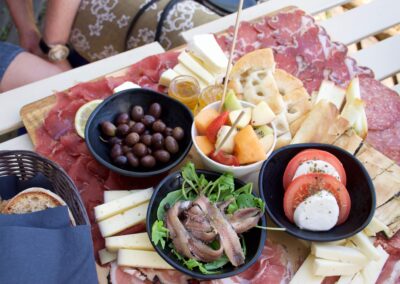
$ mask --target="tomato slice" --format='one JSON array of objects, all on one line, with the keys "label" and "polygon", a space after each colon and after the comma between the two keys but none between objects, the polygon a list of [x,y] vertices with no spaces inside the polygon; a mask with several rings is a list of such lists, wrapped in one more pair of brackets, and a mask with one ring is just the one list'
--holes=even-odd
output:
[{"label": "tomato slice", "polygon": [[346,221],[349,215],[351,207],[351,200],[348,192],[345,186],[333,176],[327,174],[315,173],[303,175],[293,180],[286,191],[284,197],[284,210],[285,214],[290,221],[294,223],[294,212],[298,205],[308,197],[322,190],[326,190],[333,194],[337,201],[339,206],[339,215],[337,225],[339,225]]},{"label": "tomato slice", "polygon": [[233,155],[228,154],[223,152],[224,151],[219,151],[217,152],[213,152],[210,154],[210,158],[219,163],[230,166],[238,166],[240,165],[238,159]]},{"label": "tomato slice", "polygon": [[315,149],[308,149],[299,153],[291,159],[286,168],[283,177],[283,186],[285,190],[286,190],[293,179],[298,168],[301,164],[307,161],[312,160],[320,160],[324,161],[328,163],[334,167],[338,173],[340,177],[340,181],[346,186],[346,174],[343,166],[339,159],[330,153],[326,151]]},{"label": "tomato slice", "polygon": [[229,116],[229,111],[228,113],[227,111],[222,113],[212,121],[206,130],[206,135],[207,137],[210,141],[211,142],[215,144],[216,143],[218,131],[219,131],[221,127],[227,123]]}]

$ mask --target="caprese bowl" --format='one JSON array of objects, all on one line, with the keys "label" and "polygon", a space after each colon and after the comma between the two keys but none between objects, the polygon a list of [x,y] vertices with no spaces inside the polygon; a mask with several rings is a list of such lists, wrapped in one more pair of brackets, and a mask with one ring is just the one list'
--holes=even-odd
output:
[{"label": "caprese bowl", "polygon": [[270,157],[264,162],[260,171],[259,180],[260,197],[266,202],[266,211],[275,223],[297,238],[313,241],[333,241],[347,238],[357,233],[365,228],[373,217],[375,209],[375,192],[371,179],[363,165],[350,153],[333,145],[310,143],[286,146],[272,153]]}]

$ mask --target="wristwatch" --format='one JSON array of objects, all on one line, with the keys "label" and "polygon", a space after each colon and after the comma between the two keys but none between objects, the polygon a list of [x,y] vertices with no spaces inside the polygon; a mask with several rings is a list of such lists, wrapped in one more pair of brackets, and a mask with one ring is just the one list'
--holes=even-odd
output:
[{"label": "wristwatch", "polygon": [[41,39],[39,43],[39,47],[40,47],[43,53],[47,54],[48,57],[50,61],[55,62],[61,61],[67,58],[69,54],[69,49],[68,45],[59,44],[55,44],[49,45],[45,43],[43,39]]}]

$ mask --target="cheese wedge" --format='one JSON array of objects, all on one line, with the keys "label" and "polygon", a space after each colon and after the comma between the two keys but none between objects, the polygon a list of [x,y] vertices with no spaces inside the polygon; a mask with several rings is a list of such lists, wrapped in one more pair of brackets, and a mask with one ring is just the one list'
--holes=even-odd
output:
[{"label": "cheese wedge", "polygon": [[106,249],[102,249],[98,251],[99,255],[99,259],[101,264],[103,265],[113,261],[117,259],[117,253],[113,252],[110,252]]},{"label": "cheese wedge", "polygon": [[369,239],[363,232],[359,232],[350,239],[361,251],[363,253],[370,259],[373,260],[379,260],[381,255],[380,255],[378,250],[375,248],[373,244]]},{"label": "cheese wedge", "polygon": [[313,269],[313,264],[315,260],[314,256],[310,254],[303,263],[298,270],[292,279],[291,278],[290,284],[317,284],[322,283],[324,277],[315,275],[312,271]]},{"label": "cheese wedge", "polygon": [[103,195],[104,201],[104,203],[107,203],[116,199],[130,195],[132,193],[137,192],[141,192],[138,190],[106,190]]},{"label": "cheese wedge", "polygon": [[106,249],[111,252],[117,252],[119,248],[120,249],[125,249],[146,250],[151,251],[155,250],[151,243],[147,233],[136,233],[138,234],[134,234],[119,236],[109,237],[105,239],[105,241]]},{"label": "cheese wedge", "polygon": [[228,59],[212,34],[203,34],[201,35],[195,35],[192,39],[188,44],[188,49],[192,52],[202,61],[203,61],[207,68],[213,73],[222,74],[220,73],[225,73],[226,69],[228,65]]},{"label": "cheese wedge", "polygon": [[104,220],[110,217],[132,208],[149,201],[153,193],[153,188],[148,188],[150,189],[142,190],[137,193],[133,193],[129,195],[95,207],[94,209],[95,217],[97,222]]},{"label": "cheese wedge", "polygon": [[205,82],[198,76],[197,75],[182,64],[179,63],[172,69],[180,75],[184,75],[191,76],[197,79],[198,82],[201,89],[202,89],[208,86],[209,85]]},{"label": "cheese wedge", "polygon": [[334,245],[326,245],[317,243],[313,243],[311,247],[311,253],[318,258],[324,258],[322,259],[332,260],[349,263],[356,264],[363,266],[368,262],[368,258],[356,248],[347,247]]},{"label": "cheese wedge", "polygon": [[338,110],[340,110],[343,104],[345,97],[346,90],[340,88],[336,86],[333,82],[324,80],[321,85],[317,96],[315,100],[315,104],[318,104],[321,100],[325,100],[332,103],[336,106]]},{"label": "cheese wedge", "polygon": [[380,246],[379,245],[376,249],[379,255],[379,259],[374,261],[369,262],[363,269],[361,272],[365,284],[375,284],[386,262],[389,257],[388,253]]},{"label": "cheese wedge", "polygon": [[126,82],[125,82],[118,86],[119,87],[114,88],[113,93],[116,93],[121,91],[131,89],[140,88],[142,87],[132,82],[128,81]]},{"label": "cheese wedge", "polygon": [[172,69],[167,69],[167,70],[163,72],[159,80],[159,84],[164,86],[168,87],[171,81],[178,76],[180,75]]},{"label": "cheese wedge", "polygon": [[316,258],[313,265],[313,269],[312,271],[315,275],[327,277],[327,276],[348,275],[352,275],[356,273],[361,270],[362,266],[356,264],[336,261],[328,260],[324,259]]},{"label": "cheese wedge", "polygon": [[211,85],[215,84],[215,79],[213,75],[209,72],[195,59],[188,53],[184,51],[178,56],[178,61],[191,71],[194,73],[205,82],[209,85]]},{"label": "cheese wedge", "polygon": [[145,203],[138,206],[113,216],[98,223],[99,228],[101,233],[103,237],[108,237],[116,234],[128,228],[141,223],[145,222],[147,213],[148,203]]},{"label": "cheese wedge", "polygon": [[157,252],[151,251],[133,250],[123,249],[119,249],[118,252],[117,262],[119,266],[127,266],[139,268],[165,269],[174,269],[170,265],[159,256]]}]

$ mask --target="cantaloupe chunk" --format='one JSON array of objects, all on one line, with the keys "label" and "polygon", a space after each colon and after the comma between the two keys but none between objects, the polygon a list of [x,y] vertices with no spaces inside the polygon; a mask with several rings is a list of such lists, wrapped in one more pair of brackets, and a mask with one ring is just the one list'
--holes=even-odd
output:
[{"label": "cantaloupe chunk", "polygon": [[207,156],[213,151],[215,150],[215,147],[213,143],[209,141],[209,139],[205,136],[196,136],[195,138],[197,146],[198,146],[203,153]]},{"label": "cantaloupe chunk", "polygon": [[219,116],[219,114],[217,110],[213,109],[205,109],[207,110],[202,110],[200,113],[195,116],[194,120],[196,128],[199,134],[201,135],[205,134],[207,128],[215,118]]},{"label": "cantaloupe chunk", "polygon": [[249,125],[242,129],[241,129],[235,137],[235,147],[234,151],[235,155],[238,159],[240,164],[248,164],[260,161],[266,159],[266,154],[264,150],[263,146],[258,137],[252,126]]}]

